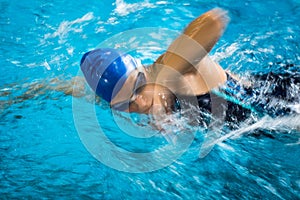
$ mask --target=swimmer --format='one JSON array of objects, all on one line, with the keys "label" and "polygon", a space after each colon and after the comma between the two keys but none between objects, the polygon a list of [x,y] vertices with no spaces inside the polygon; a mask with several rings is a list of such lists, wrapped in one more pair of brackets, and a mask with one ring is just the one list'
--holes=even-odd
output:
[{"label": "swimmer", "polygon": [[[251,97],[258,96],[251,88],[244,85],[233,75],[226,71],[217,63],[208,58],[208,54],[222,35],[229,21],[226,11],[216,8],[203,14],[190,23],[179,37],[175,39],[164,53],[149,67],[139,66],[134,58],[127,54],[114,49],[102,48],[93,50],[84,54],[80,62],[80,66],[86,80],[95,93],[110,104],[111,108],[120,111],[150,114],[159,120],[158,116],[164,116],[182,108],[191,103],[188,99],[194,99],[198,105],[200,111],[213,113],[214,105],[218,105],[217,112],[222,113],[222,117],[227,121],[239,122],[246,119],[251,111],[256,109],[266,114],[264,102],[259,103]],[[243,102],[249,103],[246,106],[236,103],[238,101],[229,101],[222,95],[215,95],[215,93],[233,96],[237,93],[242,94],[244,99],[237,99]],[[276,115],[278,110],[274,111],[270,115]]]},{"label": "swimmer", "polygon": [[150,114],[166,114],[171,113],[176,103],[174,96],[178,95],[197,96],[202,96],[207,94],[214,88],[225,83],[227,79],[227,75],[220,65],[210,60],[207,55],[216,43],[223,33],[228,23],[228,19],[226,11],[219,9],[214,9],[205,13],[191,22],[183,32],[169,47],[167,51],[163,54],[149,67],[138,66],[136,60],[129,55],[114,49],[96,49],[87,53],[82,57],[80,66],[88,83],[98,96],[109,102],[112,109],[131,112]]},{"label": "swimmer", "polygon": [[[222,35],[229,21],[226,11],[218,8],[209,11],[203,14],[190,23],[179,37],[174,40],[168,48],[152,65],[147,67],[139,66],[135,59],[128,54],[119,51],[115,49],[103,48],[93,50],[84,54],[81,60],[80,65],[82,71],[87,82],[96,94],[109,103],[112,109],[122,111],[149,114],[157,120],[161,117],[183,108],[191,104],[197,104],[202,113],[213,112],[213,104],[223,103],[217,107],[222,107],[226,105],[227,113],[224,120],[235,118],[231,116],[234,116],[240,121],[244,119],[249,111],[241,106],[225,100],[211,93],[212,90],[228,83],[236,83],[237,81],[217,63],[209,59],[208,54]],[[222,109],[216,112],[223,112]]]},{"label": "swimmer", "polygon": [[[100,97],[109,103],[112,109],[119,111],[141,113],[153,115],[155,119],[159,120],[159,116],[163,116],[183,109],[196,102],[202,119],[202,113],[212,113],[216,103],[219,108],[226,107],[225,110],[217,110],[224,115],[226,121],[231,121],[235,122],[242,121],[248,117],[252,108],[240,104],[235,101],[229,100],[222,95],[237,96],[236,93],[242,94],[242,99],[236,99],[242,102],[250,102],[251,106],[254,105],[255,109],[265,113],[265,106],[269,101],[248,100],[254,96],[258,96],[252,89],[241,84],[239,80],[229,72],[224,70],[219,64],[209,59],[208,54],[222,35],[229,21],[226,11],[217,8],[204,13],[189,24],[179,37],[175,39],[164,53],[150,66],[146,67],[139,65],[137,61],[131,56],[116,49],[102,48],[93,50],[84,54],[80,62],[80,66],[86,80],[97,96],[97,103]],[[81,77],[76,77],[69,81],[55,78],[50,80],[49,83],[35,83],[29,84],[28,90],[22,95],[16,97],[8,102],[6,100],[3,105],[8,106],[12,104],[21,102],[29,98],[34,98],[36,95],[43,94],[48,90],[52,90],[62,92],[67,95],[72,95],[78,97],[84,96],[85,84]],[[287,83],[284,88],[280,87],[274,88],[277,90],[270,96],[280,96],[276,93],[282,91],[289,87]],[[277,81],[280,74],[277,78],[274,76],[268,76],[262,81]],[[288,77],[289,82],[300,84],[300,82],[295,79]],[[8,91],[5,90],[0,96],[5,95]],[[275,115],[278,113],[276,109]]]}]

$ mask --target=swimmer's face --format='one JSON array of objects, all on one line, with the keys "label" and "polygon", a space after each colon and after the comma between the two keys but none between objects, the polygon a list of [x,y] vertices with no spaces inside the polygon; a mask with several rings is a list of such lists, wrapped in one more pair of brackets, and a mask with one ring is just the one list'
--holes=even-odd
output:
[{"label": "swimmer's face", "polygon": [[146,83],[146,80],[142,81],[145,77],[143,78],[142,74],[138,73],[132,73],[126,81],[124,85],[116,96],[111,103],[111,107],[114,109],[127,112],[133,112],[137,113],[150,114],[154,102],[154,98],[159,97],[162,105],[168,113],[172,111],[171,107],[174,105],[175,97],[168,89],[159,85]]},{"label": "swimmer's face", "polygon": [[111,107],[114,109],[122,111],[129,112],[148,113],[148,111],[151,107],[152,105],[152,101],[151,99],[153,95],[152,94],[152,87],[146,85],[146,78],[144,73],[136,70],[129,75],[123,86],[116,96],[112,99],[111,103]]},{"label": "swimmer's face", "polygon": [[156,99],[155,105],[158,106],[156,109],[161,108],[168,114],[172,113],[176,102],[176,96],[168,89],[167,88],[160,85],[154,84],[147,84],[138,90],[138,92],[134,101],[132,101],[129,107],[129,112],[143,113],[146,114],[154,114],[153,111],[154,99]]},{"label": "swimmer's face", "polygon": [[153,101],[155,93],[154,92],[154,85],[152,84],[148,84],[138,89],[135,99],[130,103],[129,108],[129,112],[141,113],[145,114],[149,114],[150,111],[153,105]]}]

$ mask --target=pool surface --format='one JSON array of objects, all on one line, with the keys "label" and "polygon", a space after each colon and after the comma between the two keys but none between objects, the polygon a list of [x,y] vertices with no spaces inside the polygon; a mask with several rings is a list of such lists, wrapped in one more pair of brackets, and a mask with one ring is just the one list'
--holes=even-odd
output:
[{"label": "pool surface", "polygon": [[[224,68],[242,76],[249,77],[254,73],[291,70],[283,66],[293,65],[293,69],[300,73],[300,25],[300,0],[273,1],[245,0],[240,1],[186,0],[155,1],[151,0],[140,1],[134,0],[73,1],[53,0],[30,1],[0,0],[0,62],[1,66],[0,89],[0,199],[190,199],[300,199],[300,103],[292,105],[298,114],[272,118],[254,116],[256,123],[239,125],[235,131],[224,132],[217,137],[210,137],[206,131],[198,127],[192,127],[183,120],[178,119],[176,127],[168,127],[179,134],[181,145],[175,147],[155,130],[147,125],[147,117],[111,112],[106,102],[95,103],[93,98],[75,98],[60,91],[50,89],[44,85],[64,85],[75,76],[80,76],[79,63],[84,52],[100,46],[107,46],[126,49],[145,64],[153,62],[157,57],[188,23],[201,14],[217,6],[228,10],[231,21],[225,33],[210,54],[211,58],[219,62]],[[299,88],[295,87],[290,93],[299,99]]]}]

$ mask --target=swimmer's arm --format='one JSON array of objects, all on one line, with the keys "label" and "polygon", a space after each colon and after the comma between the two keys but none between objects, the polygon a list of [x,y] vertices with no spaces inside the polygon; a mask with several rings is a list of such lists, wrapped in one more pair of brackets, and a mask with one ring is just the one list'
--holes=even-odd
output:
[{"label": "swimmer's arm", "polygon": [[67,95],[71,95],[75,97],[81,97],[85,95],[85,81],[83,77],[76,76],[69,80],[64,80],[52,79],[51,83],[53,83],[47,87],[49,87],[52,89],[50,90],[58,91],[62,92]]},{"label": "swimmer's arm", "polygon": [[[38,96],[41,96],[48,93],[52,91],[65,93],[63,94],[67,95],[71,95],[75,97],[81,97],[86,96],[85,91],[85,81],[83,77],[73,77],[72,79],[68,80],[57,78],[53,78],[49,80],[45,80],[41,82],[34,82],[21,85],[15,84],[8,85],[2,89],[0,89],[0,97],[6,98],[6,100],[0,100],[0,109],[3,109],[11,105],[21,103],[27,100],[32,99]],[[24,91],[24,92],[18,96],[14,96],[15,91]]]},{"label": "swimmer's arm", "polygon": [[[177,38],[169,47],[165,53],[159,57],[156,61],[150,68],[153,77],[152,81],[162,85],[167,88],[171,88],[179,81],[183,74],[192,72],[197,73],[196,65],[204,58],[213,47],[223,33],[229,20],[228,19],[226,11],[219,9],[214,9],[202,15],[190,23],[184,31],[182,35]],[[153,116],[161,116],[167,113],[167,107],[159,96],[155,96],[153,100],[153,107],[152,112]],[[153,90],[158,94],[164,92],[160,92],[160,87],[157,87]]]},{"label": "swimmer's arm", "polygon": [[154,70],[162,77],[168,77],[172,76],[172,70],[180,74],[183,74],[191,72],[196,72],[195,66],[208,54],[223,33],[226,27],[229,20],[227,12],[221,9],[214,9],[205,13],[190,23],[184,31],[169,47],[166,52],[159,57],[156,61],[153,67],[155,68]]}]

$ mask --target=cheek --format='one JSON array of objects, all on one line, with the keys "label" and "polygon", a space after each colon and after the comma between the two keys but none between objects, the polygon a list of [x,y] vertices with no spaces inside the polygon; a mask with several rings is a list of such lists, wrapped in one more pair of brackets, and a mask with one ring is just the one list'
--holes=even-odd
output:
[{"label": "cheek", "polygon": [[138,95],[138,96],[134,102],[130,105],[130,111],[133,112],[144,113],[148,113],[150,109],[152,106],[152,96]]}]

